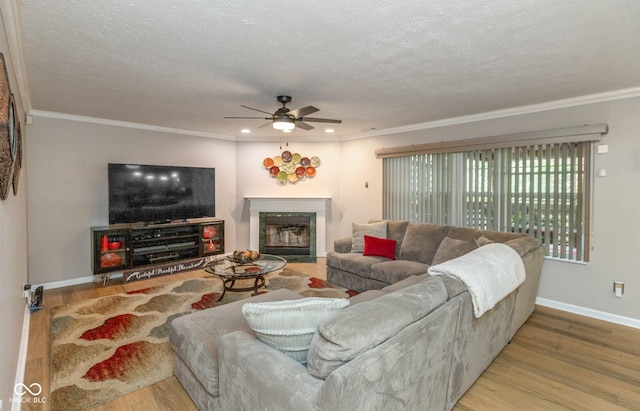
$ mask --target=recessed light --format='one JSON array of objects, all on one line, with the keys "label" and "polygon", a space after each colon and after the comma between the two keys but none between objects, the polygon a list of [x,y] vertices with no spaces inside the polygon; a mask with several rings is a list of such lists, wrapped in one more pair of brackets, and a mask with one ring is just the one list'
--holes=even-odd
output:
[{"label": "recessed light", "polygon": [[326,133],[332,133],[336,131],[332,128],[328,128],[326,129],[325,130]]},{"label": "recessed light", "polygon": [[247,134],[251,133],[251,130],[249,129],[243,129],[242,128],[241,133]]}]

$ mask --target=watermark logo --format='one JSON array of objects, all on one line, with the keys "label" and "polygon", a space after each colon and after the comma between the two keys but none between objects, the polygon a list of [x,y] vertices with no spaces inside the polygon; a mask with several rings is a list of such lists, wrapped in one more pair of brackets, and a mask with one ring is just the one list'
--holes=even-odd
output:
[{"label": "watermark logo", "polygon": [[46,397],[39,397],[43,390],[42,387],[39,383],[33,383],[29,385],[19,383],[14,386],[14,393],[18,398],[15,397],[10,399],[12,401],[19,401],[22,403],[27,403],[42,404],[46,403]]},{"label": "watermark logo", "polygon": [[22,383],[18,383],[14,388],[14,393],[19,396],[24,396],[27,392],[33,396],[38,396],[42,393],[42,388],[40,384],[38,383],[33,383],[29,386],[26,385]]}]

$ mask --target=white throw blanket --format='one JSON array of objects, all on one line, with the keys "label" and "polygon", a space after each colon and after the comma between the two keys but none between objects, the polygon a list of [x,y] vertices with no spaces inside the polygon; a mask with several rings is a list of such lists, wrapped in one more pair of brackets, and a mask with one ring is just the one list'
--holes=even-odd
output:
[{"label": "white throw blanket", "polygon": [[443,275],[447,274],[456,277],[465,283],[471,295],[475,317],[479,318],[525,281],[525,269],[521,258],[518,253],[509,246],[499,243],[491,243],[478,248],[462,256],[431,267],[427,270],[430,275]]}]

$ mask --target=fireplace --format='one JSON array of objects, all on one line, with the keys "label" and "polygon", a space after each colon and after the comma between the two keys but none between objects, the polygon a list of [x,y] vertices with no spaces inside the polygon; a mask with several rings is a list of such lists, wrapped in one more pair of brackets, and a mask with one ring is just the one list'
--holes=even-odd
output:
[{"label": "fireplace", "polygon": [[302,261],[306,258],[310,261],[315,261],[316,257],[326,257],[326,234],[327,204],[331,197],[245,197],[249,205],[250,216],[249,227],[249,243],[251,249],[262,250],[266,234],[266,227],[262,221],[261,217],[266,215],[291,217],[298,216],[310,216],[309,227],[309,252],[306,257],[301,257],[303,246],[299,246],[303,241],[298,237],[303,234],[297,226],[302,224],[298,221],[293,221],[294,227],[283,227],[279,229],[281,237],[275,237],[272,246],[278,247],[283,243],[289,244],[285,254],[278,252],[274,254],[285,256],[288,260]]},{"label": "fireplace", "polygon": [[268,212],[259,212],[259,251],[262,253],[281,256],[285,258],[289,261],[304,262],[316,262],[316,217],[315,213],[294,212],[290,213]]}]

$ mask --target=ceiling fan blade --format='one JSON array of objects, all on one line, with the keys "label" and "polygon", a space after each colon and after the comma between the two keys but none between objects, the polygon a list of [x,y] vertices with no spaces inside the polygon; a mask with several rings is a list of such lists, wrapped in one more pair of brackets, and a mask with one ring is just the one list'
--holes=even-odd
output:
[{"label": "ceiling fan blade", "polygon": [[243,105],[241,105],[241,107],[255,111],[261,112],[269,115],[273,115],[274,114],[261,110],[257,109]]},{"label": "ceiling fan blade", "polygon": [[292,115],[296,118],[304,117],[305,116],[316,112],[320,110],[312,106],[308,106],[298,109],[289,111],[287,114]]},{"label": "ceiling fan blade", "polygon": [[314,128],[314,127],[308,124],[301,121],[302,120],[297,119],[296,122],[296,127],[298,127],[305,130],[310,130]]},{"label": "ceiling fan blade", "polygon": [[271,120],[271,117],[222,117],[225,119],[258,119]]},{"label": "ceiling fan blade", "polygon": [[342,120],[331,119],[319,118],[308,117],[304,117],[299,119],[303,121],[314,122],[333,123],[342,123]]},{"label": "ceiling fan blade", "polygon": [[271,125],[274,123],[271,121],[266,123],[265,123],[258,127],[258,128],[262,128],[269,125]]}]

